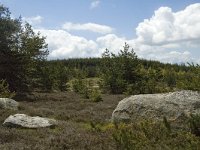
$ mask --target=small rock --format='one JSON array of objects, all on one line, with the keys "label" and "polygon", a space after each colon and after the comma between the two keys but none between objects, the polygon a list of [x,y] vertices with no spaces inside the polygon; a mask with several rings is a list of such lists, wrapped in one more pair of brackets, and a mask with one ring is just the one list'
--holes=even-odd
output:
[{"label": "small rock", "polygon": [[8,109],[17,110],[19,105],[19,103],[12,99],[6,98],[0,98],[0,109]]},{"label": "small rock", "polygon": [[31,117],[27,115],[23,114],[14,114],[16,115],[11,115],[4,121],[3,125],[9,127],[14,127],[31,128],[36,128],[51,127],[55,127],[56,125],[56,120],[52,119],[39,117],[40,116]]}]

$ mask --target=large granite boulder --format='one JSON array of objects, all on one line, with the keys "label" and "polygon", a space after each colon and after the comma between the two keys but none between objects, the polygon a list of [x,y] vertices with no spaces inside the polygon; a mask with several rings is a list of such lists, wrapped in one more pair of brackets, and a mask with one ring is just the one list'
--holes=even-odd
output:
[{"label": "large granite boulder", "polygon": [[117,106],[112,115],[112,120],[118,122],[118,121],[122,121],[135,122],[140,119],[150,119],[163,120],[163,117],[166,117],[170,122],[179,123],[180,123],[187,120],[186,119],[191,115],[189,114],[200,114],[200,94],[199,92],[189,91],[176,91],[178,92],[173,92],[162,94],[148,94],[136,95],[126,98],[119,102],[118,106]]},{"label": "large granite boulder", "polygon": [[19,103],[12,99],[6,98],[0,98],[0,109],[8,109],[17,110],[19,105]]},{"label": "large granite boulder", "polygon": [[36,128],[51,127],[55,127],[56,123],[56,120],[52,119],[44,118],[38,116],[32,117],[29,116],[24,114],[14,114],[16,115],[11,115],[4,121],[3,125],[9,127],[14,127],[31,128]]}]

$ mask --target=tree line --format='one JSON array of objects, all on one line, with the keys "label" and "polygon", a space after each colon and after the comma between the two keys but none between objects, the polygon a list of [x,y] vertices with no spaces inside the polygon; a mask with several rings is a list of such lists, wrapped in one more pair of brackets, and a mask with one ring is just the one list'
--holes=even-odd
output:
[{"label": "tree line", "polygon": [[[40,33],[35,33],[32,28],[28,23],[23,23],[20,17],[16,19],[12,18],[9,9],[0,4],[0,73],[1,87],[7,83],[9,86],[9,91],[13,92],[14,91],[18,93],[25,92],[31,92],[36,90],[45,91],[59,90],[64,91],[69,90],[69,83],[77,84],[71,87],[75,87],[78,89],[83,89],[79,84],[88,84],[82,81],[82,80],[94,78],[98,81],[99,90],[102,92],[106,92],[116,94],[132,94],[155,93],[167,92],[177,90],[195,90],[200,91],[200,65],[191,64],[168,64],[157,61],[147,60],[138,58],[133,49],[130,49],[129,45],[125,43],[124,48],[117,54],[113,54],[107,48],[100,58],[78,58],[62,60],[47,60],[48,52],[48,46],[45,41],[45,37],[41,36]],[[70,82],[75,80],[79,82]]]}]

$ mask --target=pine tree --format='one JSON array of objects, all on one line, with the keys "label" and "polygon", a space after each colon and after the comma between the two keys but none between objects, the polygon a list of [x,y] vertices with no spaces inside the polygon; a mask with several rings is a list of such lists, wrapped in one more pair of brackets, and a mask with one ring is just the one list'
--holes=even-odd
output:
[{"label": "pine tree", "polygon": [[0,4],[0,79],[4,79],[8,82],[10,90],[18,92],[27,90],[30,86],[32,78],[37,71],[35,69],[39,62],[45,59],[48,53],[47,46],[45,42],[45,38],[41,37],[39,33],[35,34],[30,25],[27,23],[24,25],[22,25],[21,18],[14,19],[10,16],[11,14],[8,8],[7,8]]}]

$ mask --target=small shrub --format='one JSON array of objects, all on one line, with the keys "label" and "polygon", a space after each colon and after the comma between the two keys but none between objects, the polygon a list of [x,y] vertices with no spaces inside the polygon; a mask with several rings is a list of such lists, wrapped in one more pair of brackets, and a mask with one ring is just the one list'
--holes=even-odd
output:
[{"label": "small shrub", "polygon": [[102,129],[101,128],[102,124],[101,126],[100,124],[93,121],[90,121],[90,126],[92,130],[97,132],[101,132]]},{"label": "small shrub", "polygon": [[90,81],[78,79],[75,79],[72,83],[73,91],[82,95],[83,98],[89,99],[94,102],[98,102],[102,101],[101,93],[99,89],[91,87],[90,86]]},{"label": "small shrub", "polygon": [[89,99],[90,96],[89,96],[91,92],[89,88],[88,84],[85,80],[85,82],[81,79],[74,79],[76,80],[72,81],[72,85],[73,91],[79,94],[81,94],[83,98]]},{"label": "small shrub", "polygon": [[98,102],[102,101],[102,99],[100,91],[97,89],[92,89],[90,94],[89,99],[90,99],[94,102]]},{"label": "small shrub", "polygon": [[147,149],[151,150],[160,149],[182,149],[187,150],[198,149],[200,145],[200,141],[199,138],[193,135],[188,132],[180,130],[174,130],[173,132],[169,124],[165,118],[163,124],[162,122],[144,121],[138,123],[132,124],[116,124],[112,136],[115,142],[116,146],[118,150],[124,150],[143,149]]},{"label": "small shrub", "polygon": [[10,91],[9,88],[9,86],[7,82],[5,81],[7,80],[0,80],[0,97],[7,98],[11,98],[15,96],[15,93]]},{"label": "small shrub", "polygon": [[83,98],[89,99],[90,97],[91,90],[90,90],[88,86],[84,85],[83,86],[83,87],[81,91],[80,90],[80,94],[81,94]]},{"label": "small shrub", "polygon": [[80,79],[76,79],[72,81],[72,85],[73,91],[77,93],[81,93],[84,87],[84,84],[82,80]]},{"label": "small shrub", "polygon": [[191,133],[197,135],[195,136],[200,136],[200,115],[192,114],[191,115],[189,121],[189,125]]},{"label": "small shrub", "polygon": [[116,129],[113,134],[113,138],[116,144],[117,149],[122,150],[130,150],[135,148],[134,144],[135,146],[133,139],[134,141],[134,135],[133,130],[132,130],[125,125],[119,125],[119,127],[116,123],[115,125],[115,129]]},{"label": "small shrub", "polygon": [[126,91],[123,93],[126,95],[133,95],[140,94],[139,88],[137,86],[139,85],[135,84],[129,84],[128,86],[127,84]]}]

